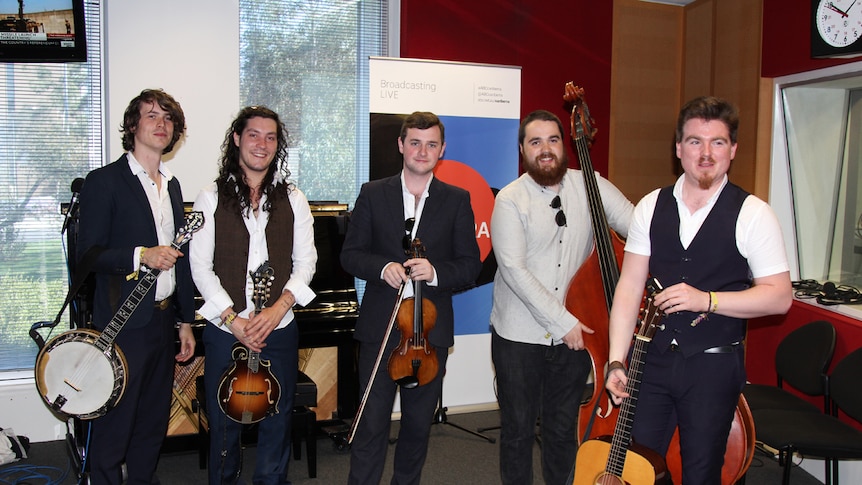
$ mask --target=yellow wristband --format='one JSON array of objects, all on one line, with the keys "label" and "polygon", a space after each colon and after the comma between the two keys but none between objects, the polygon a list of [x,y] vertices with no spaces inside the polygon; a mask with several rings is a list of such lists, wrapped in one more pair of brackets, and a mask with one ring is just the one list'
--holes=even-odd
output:
[{"label": "yellow wristband", "polygon": [[717,311],[718,305],[717,295],[715,291],[711,291],[709,292],[710,300],[710,304],[709,313],[714,313]]},{"label": "yellow wristband", "polygon": [[230,327],[230,326],[236,318],[238,316],[236,312],[232,312],[223,320],[222,321],[220,326],[223,325]]}]

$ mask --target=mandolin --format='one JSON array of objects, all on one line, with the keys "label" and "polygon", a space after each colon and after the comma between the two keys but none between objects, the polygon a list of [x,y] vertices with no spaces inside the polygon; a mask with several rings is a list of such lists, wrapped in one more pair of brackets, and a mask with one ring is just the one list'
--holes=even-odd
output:
[{"label": "mandolin", "polygon": [[[233,365],[224,373],[218,389],[218,402],[221,409],[229,418],[242,424],[256,423],[279,412],[277,406],[281,391],[280,384],[270,370],[270,361],[260,359],[260,352],[252,351],[238,342],[232,350]],[[258,312],[264,308],[264,304],[269,298],[275,271],[266,260],[254,271],[250,273],[253,285],[253,295],[254,311]]]},{"label": "mandolin", "polygon": [[670,482],[666,463],[658,453],[632,442],[631,431],[638,396],[646,350],[658,328],[662,314],[654,304],[653,297],[661,290],[661,286],[655,278],[650,278],[648,285],[645,310],[635,337],[631,359],[627,377],[626,391],[629,395],[621,404],[613,437],[604,436],[586,441],[580,445],[576,459],[573,485],[601,484],[606,485],[624,483],[634,485],[664,483]]}]

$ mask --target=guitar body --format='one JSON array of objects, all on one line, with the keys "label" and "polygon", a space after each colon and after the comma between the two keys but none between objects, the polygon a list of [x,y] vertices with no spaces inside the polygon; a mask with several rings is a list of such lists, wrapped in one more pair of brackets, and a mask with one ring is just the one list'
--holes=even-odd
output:
[{"label": "guitar body", "polygon": [[607,485],[616,484],[643,485],[664,484],[669,483],[669,478],[664,460],[656,452],[632,442],[626,453],[622,477],[618,477],[607,472],[605,468],[611,449],[612,436],[602,436],[594,439],[588,440],[581,444],[577,453],[573,485]]},{"label": "guitar body", "polygon": [[277,406],[281,391],[280,384],[270,370],[270,364],[268,360],[261,360],[241,344],[237,344],[233,350],[232,355],[235,360],[232,366],[225,374],[220,383],[218,391],[218,402],[221,409],[229,418],[242,424],[249,424],[258,422],[269,416],[279,413]]},{"label": "guitar body", "polygon": [[101,416],[114,407],[124,393],[126,382],[127,362],[118,346],[112,344],[104,353],[95,344],[101,334],[95,330],[79,329],[65,332],[50,340],[40,351],[36,360],[34,376],[39,393],[52,411],[84,420],[91,419]]}]

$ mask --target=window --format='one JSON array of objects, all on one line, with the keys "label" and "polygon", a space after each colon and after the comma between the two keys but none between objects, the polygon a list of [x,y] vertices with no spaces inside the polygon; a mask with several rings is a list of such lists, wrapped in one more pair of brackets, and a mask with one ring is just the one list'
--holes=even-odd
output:
[{"label": "window", "polygon": [[791,267],[791,279],[799,281],[797,296],[802,299],[817,297],[816,302],[835,306],[834,310],[858,319],[862,317],[858,306],[840,303],[859,303],[862,286],[862,193],[859,188],[862,181],[862,86],[862,63],[857,62],[783,77],[775,78],[770,202],[782,224]]},{"label": "window", "polygon": [[[52,321],[60,310],[68,288],[65,241],[60,235],[63,222],[59,209],[61,203],[69,202],[71,182],[77,176],[103,164],[103,108],[101,81],[101,6],[99,1],[88,1],[85,6],[88,62],[58,63],[0,63],[0,219],[0,371],[32,369],[38,349],[28,334],[32,323],[39,321]],[[53,331],[53,336],[69,328],[68,320],[62,320]]]},{"label": "window", "polygon": [[[368,56],[387,56],[387,0],[328,1],[324,0],[240,0],[240,105],[265,105],[279,113],[290,134],[289,166],[291,177],[310,200],[331,201],[352,204],[358,192],[359,185],[368,179],[369,114],[368,107]],[[307,172],[314,177],[304,177]]]}]

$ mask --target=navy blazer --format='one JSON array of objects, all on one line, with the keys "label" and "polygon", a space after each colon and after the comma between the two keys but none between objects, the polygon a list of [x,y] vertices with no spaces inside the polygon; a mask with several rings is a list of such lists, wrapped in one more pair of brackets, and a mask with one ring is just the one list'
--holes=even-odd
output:
[{"label": "navy blazer", "polygon": [[[356,201],[350,220],[340,259],[345,270],[356,277],[367,281],[354,336],[358,341],[377,343],[381,342],[396,301],[397,291],[379,277],[386,263],[393,261],[401,263],[408,259],[403,247],[405,228],[401,180],[400,174],[364,184]],[[435,304],[437,312],[436,324],[429,334],[429,341],[437,347],[451,347],[454,343],[454,315],[452,303],[453,291],[474,284],[482,266],[475,234],[475,223],[469,194],[466,190],[444,183],[435,177],[431,183],[416,236],[426,249],[425,255],[437,272],[438,286],[424,286],[423,295]]]},{"label": "navy blazer", "polygon": [[[134,280],[127,281],[126,276],[136,270],[132,266],[133,251],[136,246],[153,247],[159,244],[151,208],[145,192],[139,180],[129,169],[127,155],[125,154],[115,162],[90,172],[81,191],[77,249],[79,264],[82,257],[91,247],[98,246],[102,249],[92,266],[96,276],[93,323],[98,330],[104,329],[128,295],[132,292],[138,281]],[[194,288],[191,275],[187,244],[180,249],[186,255],[178,259],[175,266],[176,288],[174,295],[174,303],[179,319],[184,322],[192,322],[194,318]],[[126,323],[129,328],[140,328],[148,324],[153,314],[155,295],[155,284]],[[180,184],[175,177],[168,182],[168,190],[172,205],[176,231],[184,225],[184,208]]]}]

